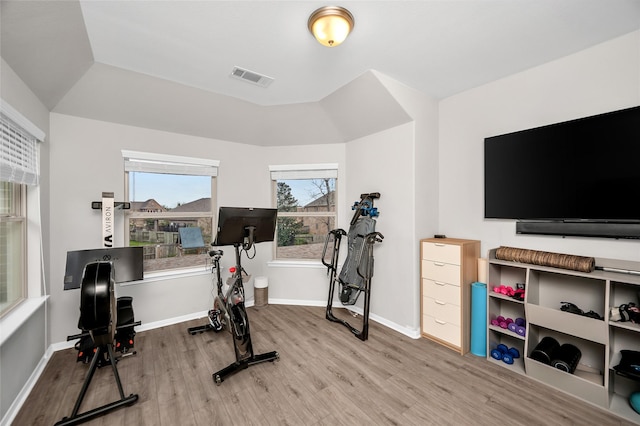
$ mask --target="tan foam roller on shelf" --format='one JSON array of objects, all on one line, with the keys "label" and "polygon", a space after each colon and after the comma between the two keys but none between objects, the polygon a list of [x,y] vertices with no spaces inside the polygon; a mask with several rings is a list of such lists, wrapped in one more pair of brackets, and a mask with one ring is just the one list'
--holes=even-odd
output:
[{"label": "tan foam roller on shelf", "polygon": [[496,251],[496,258],[498,259],[538,265],[543,266],[553,267],[584,272],[592,272],[595,267],[595,259],[592,257],[588,257],[564,254],[525,249],[506,247],[499,247]]}]

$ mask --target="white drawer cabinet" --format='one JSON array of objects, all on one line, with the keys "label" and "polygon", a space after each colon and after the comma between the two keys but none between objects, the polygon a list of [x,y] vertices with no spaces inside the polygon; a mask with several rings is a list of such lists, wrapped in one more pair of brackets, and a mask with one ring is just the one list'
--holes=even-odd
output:
[{"label": "white drawer cabinet", "polygon": [[477,262],[480,255],[480,241],[449,238],[437,239],[433,238],[420,240],[421,266],[421,335],[444,345],[462,354],[469,352],[470,328],[470,285],[477,280]]}]

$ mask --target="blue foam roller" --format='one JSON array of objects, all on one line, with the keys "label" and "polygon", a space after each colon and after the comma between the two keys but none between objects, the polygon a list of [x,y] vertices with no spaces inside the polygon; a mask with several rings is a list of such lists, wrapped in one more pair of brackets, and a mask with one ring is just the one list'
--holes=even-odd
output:
[{"label": "blue foam roller", "polygon": [[487,287],[485,283],[475,282],[471,284],[471,315],[470,346],[470,352],[474,355],[482,357],[487,357]]}]

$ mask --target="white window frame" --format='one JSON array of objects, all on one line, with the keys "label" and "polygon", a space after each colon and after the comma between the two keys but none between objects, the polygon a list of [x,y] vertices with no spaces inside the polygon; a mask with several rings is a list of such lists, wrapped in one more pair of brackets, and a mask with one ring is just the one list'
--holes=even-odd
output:
[{"label": "white window frame", "polygon": [[[26,202],[26,185],[15,182],[7,182],[12,188],[10,192],[10,201],[12,208],[5,214],[0,214],[0,223],[16,225],[20,228],[17,230],[20,240],[18,244],[13,244],[12,247],[20,246],[20,254],[6,252],[3,254],[3,258],[0,260],[2,279],[7,287],[5,291],[9,294],[14,293],[12,299],[14,299],[0,310],[0,318],[5,315],[27,298],[28,293],[27,278],[27,269],[26,265],[27,261]],[[9,283],[14,281],[18,279],[22,282],[16,287],[9,288]],[[11,257],[17,255],[16,262],[4,263]],[[15,266],[18,264],[18,271],[9,266]]]},{"label": "white window frame", "polygon": [[[338,222],[338,208],[337,204],[338,196],[338,163],[317,163],[315,164],[269,165],[270,176],[272,183],[272,202],[274,207],[277,208],[277,182],[280,180],[293,180],[298,179],[305,180],[331,178],[336,179],[336,185],[334,197],[335,203],[335,210],[332,212],[278,212],[278,217],[333,217],[336,227]],[[277,234],[273,244],[273,257],[272,264],[284,265],[288,264],[296,266],[309,265],[314,266],[321,265],[321,259],[286,259],[277,257]]]},{"label": "white window frame", "polygon": [[45,141],[46,134],[29,120],[5,101],[0,99],[1,128],[2,150],[0,157],[0,176],[3,181],[12,182],[19,192],[14,211],[1,219],[8,221],[18,221],[22,223],[21,273],[22,279],[22,297],[2,312],[0,323],[0,346],[46,301],[47,289],[43,286],[42,241],[39,180],[39,157],[40,143]]},{"label": "white window frame", "polygon": [[[130,201],[129,189],[129,172],[161,173],[172,174],[207,176],[211,176],[211,211],[207,212],[134,212],[125,210],[125,233],[124,242],[125,246],[129,246],[130,240],[129,228],[128,224],[131,219],[141,218],[145,219],[150,218],[158,219],[169,218],[176,218],[188,220],[205,218],[211,221],[211,229],[216,230],[215,226],[217,206],[217,177],[220,161],[216,160],[156,153],[122,150],[122,155],[124,160],[125,180],[125,201]],[[144,273],[144,281],[162,280],[177,275],[187,275],[204,271],[203,267],[180,267]]]}]

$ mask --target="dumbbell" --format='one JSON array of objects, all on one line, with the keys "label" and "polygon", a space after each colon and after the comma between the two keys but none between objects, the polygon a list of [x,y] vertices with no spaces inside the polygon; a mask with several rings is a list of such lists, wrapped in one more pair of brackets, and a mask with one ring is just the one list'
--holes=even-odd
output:
[{"label": "dumbbell", "polygon": [[513,319],[509,318],[505,318],[502,316],[498,316],[497,318],[491,321],[491,325],[498,326],[504,329],[507,329],[510,323],[513,323]]},{"label": "dumbbell", "polygon": [[516,318],[514,322],[508,323],[507,328],[508,330],[513,332],[521,336],[525,336],[526,334],[526,321],[522,318]]},{"label": "dumbbell", "polygon": [[493,289],[494,292],[502,294],[510,297],[514,295],[515,290],[511,287],[509,286],[502,285],[498,286],[494,286]]},{"label": "dumbbell", "polygon": [[510,348],[503,344],[499,344],[496,348],[491,351],[491,357],[497,360],[501,360],[507,364],[513,364],[515,359],[520,357],[520,354],[517,348],[514,347]]}]

